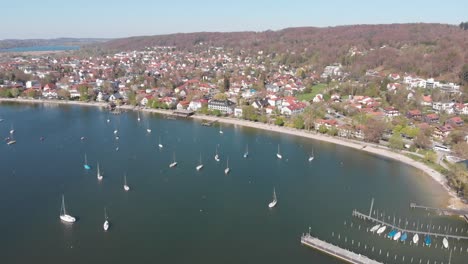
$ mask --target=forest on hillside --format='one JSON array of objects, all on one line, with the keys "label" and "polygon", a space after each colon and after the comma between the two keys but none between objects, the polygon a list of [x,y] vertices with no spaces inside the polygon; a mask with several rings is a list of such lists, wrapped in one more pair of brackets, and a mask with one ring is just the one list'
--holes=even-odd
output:
[{"label": "forest on hillside", "polygon": [[332,63],[342,63],[353,76],[361,76],[369,69],[378,69],[390,72],[410,73],[441,80],[457,82],[463,65],[468,64],[468,31],[463,23],[458,26],[443,24],[401,24],[379,25],[361,25],[320,28],[309,27],[297,28],[289,28],[277,31],[251,32],[233,32],[229,33],[215,32],[184,33],[165,35],[135,37],[111,40],[98,45],[103,49],[109,51],[117,51],[140,50],[146,47],[161,46],[172,46],[182,50],[195,51],[202,46],[213,46],[226,48],[233,52],[255,54],[259,51],[272,55],[277,62],[295,66],[311,65],[319,69]]}]

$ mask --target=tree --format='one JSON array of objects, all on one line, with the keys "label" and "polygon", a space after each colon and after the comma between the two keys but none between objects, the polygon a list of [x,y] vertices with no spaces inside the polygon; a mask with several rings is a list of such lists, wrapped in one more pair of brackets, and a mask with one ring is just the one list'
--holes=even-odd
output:
[{"label": "tree", "polygon": [[275,120],[275,125],[279,126],[283,126],[284,125],[284,121],[283,118],[279,117],[278,116]]},{"label": "tree", "polygon": [[11,95],[11,91],[8,89],[0,88],[0,97],[5,98],[13,96]]},{"label": "tree", "polygon": [[364,134],[364,137],[365,141],[377,143],[379,142],[382,136],[386,126],[385,123],[379,120],[375,119],[369,119],[366,124],[363,130]]},{"label": "tree", "polygon": [[225,100],[227,99],[227,95],[223,93],[217,93],[213,98],[216,100]]},{"label": "tree", "polygon": [[[468,64],[465,64],[462,68],[461,72],[460,73],[460,80],[462,84],[468,84]],[[468,26],[468,23],[467,24]]]},{"label": "tree", "polygon": [[20,90],[17,88],[14,88],[10,89],[11,96],[14,97],[18,97],[20,94]]},{"label": "tree", "polygon": [[320,125],[319,130],[318,131],[323,134],[327,133],[328,130],[326,126],[324,125]]},{"label": "tree", "polygon": [[403,139],[400,134],[395,134],[397,133],[393,134],[389,140],[389,147],[393,149],[397,149],[400,150],[404,148],[404,144]]},{"label": "tree", "polygon": [[[37,97],[37,92],[34,90],[30,89],[26,92],[26,96],[30,98],[34,98]],[[10,94],[11,96],[11,93]]]},{"label": "tree", "polygon": [[431,163],[435,163],[437,159],[437,154],[433,151],[427,151],[424,157],[424,160],[427,162]]},{"label": "tree", "polygon": [[242,118],[247,120],[256,121],[258,120],[258,116],[254,107],[252,106],[243,106],[242,109]]},{"label": "tree", "polygon": [[88,93],[88,88],[86,86],[81,85],[78,89],[80,93],[80,101],[88,101],[89,98]]},{"label": "tree", "polygon": [[448,176],[447,174],[448,178],[449,185],[453,187],[457,192],[460,196],[461,195],[466,198],[468,197],[468,171],[465,164],[463,163],[456,163],[454,164],[449,165]]},{"label": "tree", "polygon": [[57,91],[57,95],[59,98],[69,100],[70,98],[70,92],[64,89],[58,89]]},{"label": "tree", "polygon": [[302,116],[303,115],[296,115],[293,119],[293,127],[297,129],[303,129],[304,127],[304,120]]},{"label": "tree", "polygon": [[447,143],[450,144],[456,144],[464,141],[464,137],[465,135],[463,131],[457,130],[453,130],[449,135],[447,139]]},{"label": "tree", "polygon": [[419,128],[415,127],[410,127],[408,126],[404,128],[401,131],[402,134],[409,138],[413,138],[417,136],[419,133]]},{"label": "tree", "polygon": [[128,94],[128,100],[129,104],[133,105],[134,106],[138,105],[137,104],[137,100],[135,91],[131,90],[130,90]]},{"label": "tree", "polygon": [[452,151],[459,157],[463,159],[468,159],[468,143],[464,142],[459,142],[452,147]]},{"label": "tree", "polygon": [[332,128],[328,129],[327,134],[331,136],[335,136],[338,135],[338,129],[335,127],[330,127]]},{"label": "tree", "polygon": [[423,132],[425,131],[419,131],[419,132],[413,140],[414,144],[419,148],[424,149],[428,149],[432,147],[432,143],[429,137]]},{"label": "tree", "polygon": [[230,88],[230,80],[228,75],[226,75],[224,76],[223,85],[224,91],[228,91]]}]

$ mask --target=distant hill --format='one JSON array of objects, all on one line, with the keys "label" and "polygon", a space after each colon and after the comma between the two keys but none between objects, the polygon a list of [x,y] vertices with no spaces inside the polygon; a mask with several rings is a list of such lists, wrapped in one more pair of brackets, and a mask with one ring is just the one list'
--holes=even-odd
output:
[{"label": "distant hill", "polygon": [[0,40],[0,50],[5,49],[17,48],[22,47],[48,46],[79,46],[88,44],[99,43],[110,40],[108,39],[86,38],[58,38],[54,39],[10,39]]},{"label": "distant hill", "polygon": [[110,51],[137,50],[152,46],[175,46],[179,49],[193,50],[201,43],[212,46],[216,46],[254,52],[262,50],[268,53],[275,53],[280,62],[295,64],[308,64],[320,66],[336,62],[342,63],[353,73],[357,76],[367,69],[379,68],[390,71],[407,72],[414,73],[430,77],[438,77],[454,81],[463,64],[468,64],[468,32],[455,25],[439,24],[389,24],[387,25],[358,25],[321,28],[310,27],[290,28],[277,31],[251,32],[236,32],[228,33],[212,32],[184,33],[165,35],[132,37],[112,40],[99,44],[100,47]]}]

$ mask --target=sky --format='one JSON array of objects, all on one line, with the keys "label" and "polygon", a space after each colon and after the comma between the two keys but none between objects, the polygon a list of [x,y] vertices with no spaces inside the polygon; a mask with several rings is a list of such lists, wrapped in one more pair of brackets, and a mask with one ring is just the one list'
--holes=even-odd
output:
[{"label": "sky", "polygon": [[221,31],[219,32],[277,30],[289,27],[301,27],[306,26],[323,27],[358,24],[381,24],[417,22],[455,24],[468,20],[468,0],[395,0],[389,1],[367,0],[249,0],[132,0],[128,1],[116,0],[0,0],[0,39],[21,39],[66,37],[113,38],[134,36],[207,31]]}]

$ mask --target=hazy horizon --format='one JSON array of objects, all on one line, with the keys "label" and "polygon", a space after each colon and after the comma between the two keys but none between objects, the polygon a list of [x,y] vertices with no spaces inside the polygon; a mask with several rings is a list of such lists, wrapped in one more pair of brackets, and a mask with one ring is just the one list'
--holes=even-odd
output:
[{"label": "hazy horizon", "polygon": [[122,1],[116,0],[65,2],[54,0],[43,2],[26,0],[21,2],[9,1],[2,5],[4,12],[0,20],[0,39],[42,39],[65,38],[117,38],[137,36],[163,35],[179,33],[208,32],[226,32],[279,30],[294,27],[331,27],[344,25],[425,23],[435,23],[456,25],[468,19],[464,11],[468,9],[468,4],[453,0],[443,2],[431,0],[423,1],[419,0],[413,1],[393,0],[390,4],[364,0],[359,2],[337,1],[330,3],[315,3],[304,0],[290,1],[280,0],[268,4],[242,0],[227,3],[211,0],[192,1],[176,0],[169,2],[163,2],[146,0]]}]

